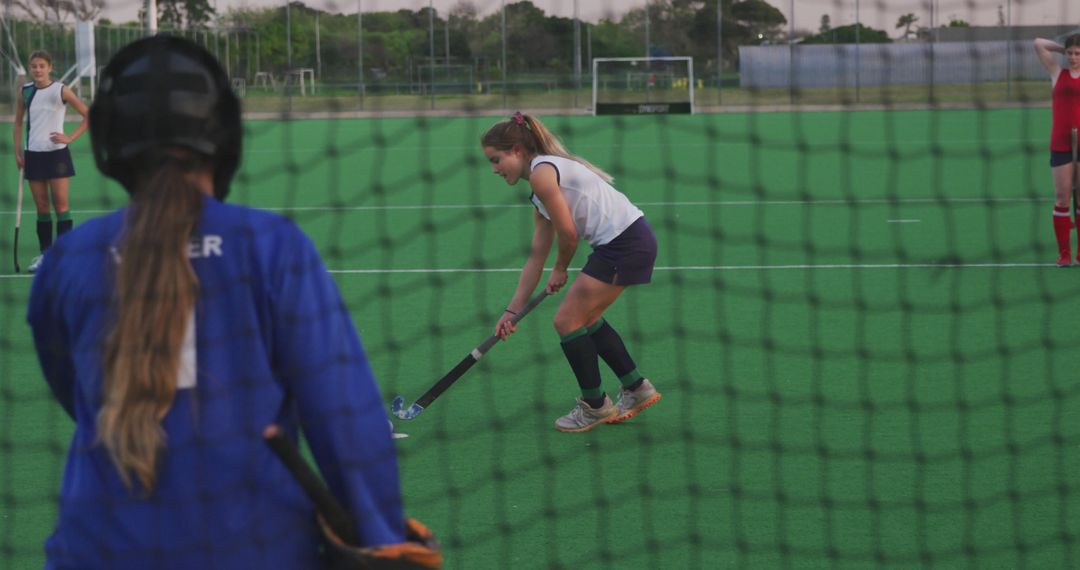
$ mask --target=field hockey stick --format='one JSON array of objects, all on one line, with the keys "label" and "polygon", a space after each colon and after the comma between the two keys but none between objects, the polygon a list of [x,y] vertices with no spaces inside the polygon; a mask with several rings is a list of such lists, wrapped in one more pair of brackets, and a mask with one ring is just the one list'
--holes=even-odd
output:
[{"label": "field hockey stick", "polygon": [[23,199],[24,179],[25,174],[23,168],[19,168],[19,178],[17,194],[16,221],[15,222],[13,246],[13,256],[15,272],[20,273],[20,268],[18,256],[19,242],[19,235],[21,222],[22,204]]},{"label": "field hockey stick", "polygon": [[[400,419],[409,420],[415,418],[477,362],[489,350],[501,339],[494,333],[475,348],[460,362],[456,366],[440,379],[426,392],[407,409],[404,405],[404,397],[399,395],[392,401],[392,413]],[[509,321],[515,325],[548,296],[546,289],[536,295]]]},{"label": "field hockey stick", "polygon": [[321,479],[301,456],[295,443],[285,435],[277,425],[272,424],[263,431],[264,439],[314,503],[318,512],[333,532],[347,545],[356,545],[356,531],[352,520]]}]

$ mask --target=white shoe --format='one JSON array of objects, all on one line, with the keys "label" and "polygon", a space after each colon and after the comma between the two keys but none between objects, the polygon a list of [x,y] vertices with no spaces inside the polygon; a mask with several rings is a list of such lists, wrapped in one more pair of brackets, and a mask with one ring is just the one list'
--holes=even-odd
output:
[{"label": "white shoe", "polygon": [[587,431],[599,424],[606,423],[617,414],[617,409],[608,396],[604,395],[604,404],[599,408],[594,409],[581,397],[577,397],[577,405],[567,414],[557,419],[554,426],[559,430],[565,432],[582,432]]},{"label": "white shoe", "polygon": [[43,261],[43,255],[39,255],[34,257],[31,262],[27,268],[27,273],[33,274],[37,272],[41,265]]},{"label": "white shoe", "polygon": [[648,379],[643,379],[642,383],[637,389],[632,391],[624,388],[620,390],[620,395],[616,405],[617,411],[616,416],[609,420],[609,423],[617,423],[630,419],[646,408],[652,405],[661,399],[661,395],[655,388]]}]

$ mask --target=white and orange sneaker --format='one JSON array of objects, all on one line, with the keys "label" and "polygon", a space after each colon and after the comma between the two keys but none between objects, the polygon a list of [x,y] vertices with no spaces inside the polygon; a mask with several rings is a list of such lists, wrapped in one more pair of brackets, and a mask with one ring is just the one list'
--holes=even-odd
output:
[{"label": "white and orange sneaker", "polygon": [[585,432],[600,424],[609,422],[616,416],[617,408],[605,393],[603,405],[599,408],[593,408],[581,397],[577,397],[577,405],[567,414],[557,419],[554,426],[559,430],[565,432]]},{"label": "white and orange sneaker", "polygon": [[607,423],[618,423],[629,419],[660,400],[662,396],[655,388],[648,379],[644,379],[636,390],[620,389],[620,394],[616,404],[617,414],[612,418]]}]

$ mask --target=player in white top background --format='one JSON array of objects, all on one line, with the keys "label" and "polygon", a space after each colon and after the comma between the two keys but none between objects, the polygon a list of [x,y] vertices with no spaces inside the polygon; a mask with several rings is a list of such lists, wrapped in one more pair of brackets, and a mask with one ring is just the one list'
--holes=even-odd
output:
[{"label": "player in white top background", "polygon": [[[54,238],[52,212],[56,214],[56,236],[62,235],[71,229],[73,225],[69,209],[69,178],[76,174],[68,146],[82,135],[88,127],[88,107],[69,87],[51,79],[52,65],[51,55],[44,51],[34,51],[29,58],[29,72],[33,81],[22,85],[16,95],[16,114],[13,127],[15,154],[18,167],[24,170],[26,179],[29,183],[37,211],[37,232],[41,255],[51,246]],[[71,105],[82,117],[81,124],[68,136],[63,130],[67,104]],[[34,274],[40,266],[42,255],[32,259],[27,271]],[[24,148],[23,131],[24,119],[27,127]]]},{"label": "player in white top background", "polygon": [[[567,432],[585,432],[600,424],[626,421],[661,398],[649,380],[643,377],[616,330],[604,319],[604,312],[629,286],[650,283],[657,252],[657,240],[643,213],[623,194],[611,186],[612,177],[582,158],[570,154],[551,131],[536,117],[515,113],[510,119],[491,126],[480,141],[493,170],[511,185],[526,179],[532,191],[534,230],[529,254],[508,307],[496,325],[495,334],[505,340],[517,329],[511,318],[523,307],[539,282],[553,244],[558,252],[545,288],[553,295],[568,283],[568,268],[582,239],[593,249],[580,273],[571,284],[556,313],[553,324],[561,339],[561,347],[582,391],[575,408],[555,421],[555,428]],[[598,359],[602,358],[621,381],[618,403],[613,403],[602,389]]]}]

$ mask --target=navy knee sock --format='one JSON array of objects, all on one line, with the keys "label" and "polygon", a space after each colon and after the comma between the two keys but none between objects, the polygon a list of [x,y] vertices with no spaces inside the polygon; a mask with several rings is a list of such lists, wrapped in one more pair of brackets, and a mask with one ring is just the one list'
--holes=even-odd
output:
[{"label": "navy knee sock", "polygon": [[40,252],[43,253],[51,246],[53,239],[53,223],[51,213],[38,213],[36,229],[39,242]]},{"label": "navy knee sock", "polygon": [[58,212],[56,217],[57,221],[56,232],[56,236],[58,237],[70,231],[73,227],[73,221],[69,210],[64,212]]},{"label": "navy knee sock", "polygon": [[589,335],[592,339],[598,354],[619,378],[620,382],[624,388],[635,390],[643,380],[643,376],[638,370],[634,361],[628,352],[619,334],[609,325],[605,319],[601,318],[598,322],[588,328]]},{"label": "navy knee sock", "polygon": [[561,336],[561,347],[580,387],[583,399],[594,408],[600,408],[603,404],[605,395],[601,387],[601,380],[596,346],[585,328]]}]

